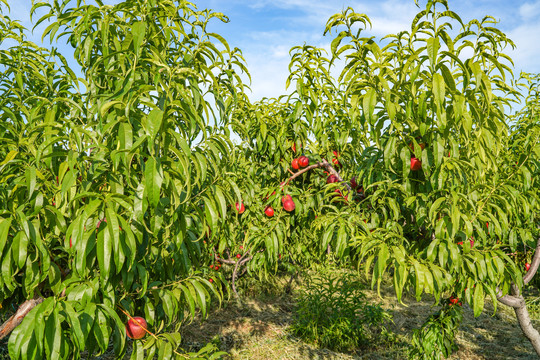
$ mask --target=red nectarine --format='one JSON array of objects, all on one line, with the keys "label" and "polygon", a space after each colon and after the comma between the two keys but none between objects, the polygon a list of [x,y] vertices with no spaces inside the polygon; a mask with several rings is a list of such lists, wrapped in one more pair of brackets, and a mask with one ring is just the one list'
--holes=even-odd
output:
[{"label": "red nectarine", "polygon": [[145,336],[147,327],[147,323],[145,319],[141,317],[134,317],[129,319],[127,324],[126,325],[126,332],[127,336],[133,339],[140,339],[144,337]]}]

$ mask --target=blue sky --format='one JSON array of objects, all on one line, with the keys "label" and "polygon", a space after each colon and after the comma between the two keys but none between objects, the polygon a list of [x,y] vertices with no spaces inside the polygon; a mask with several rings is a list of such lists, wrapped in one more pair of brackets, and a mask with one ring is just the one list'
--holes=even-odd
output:
[{"label": "blue sky", "polygon": [[[380,37],[388,34],[410,29],[410,23],[419,10],[412,0],[358,1],[330,0],[199,0],[196,5],[225,13],[231,20],[228,24],[216,24],[214,28],[228,39],[231,45],[241,48],[248,63],[253,81],[252,87],[254,98],[265,96],[274,96],[283,92],[289,59],[288,51],[293,46],[306,43],[328,49],[331,38],[322,36],[327,19],[333,14],[349,7],[354,8],[356,12],[363,13],[369,16],[373,24],[371,34]],[[508,35],[517,44],[517,50],[508,51],[515,62],[517,73],[521,70],[529,72],[540,72],[540,0],[527,1],[505,0],[449,0],[450,9],[458,13],[464,21],[490,15],[501,21],[497,26]]]},{"label": "blue sky", "polygon": [[[328,49],[331,38],[322,36],[326,21],[331,15],[348,7],[354,8],[356,12],[363,13],[369,16],[373,24],[371,34],[379,37],[402,30],[408,30],[412,19],[419,10],[412,0],[351,1],[347,0],[194,0],[199,9],[208,8],[221,12],[229,17],[230,22],[225,24],[218,21],[212,22],[209,30],[223,35],[232,46],[242,49],[252,77],[252,99],[257,100],[263,97],[273,97],[285,93],[285,80],[288,74],[289,51],[292,46],[307,44]],[[540,72],[540,0],[448,0],[450,8],[461,16],[464,21],[491,15],[500,21],[498,28],[505,32],[517,45],[517,50],[507,52],[515,61],[517,75],[521,70],[529,72]],[[20,19],[24,25],[30,28],[29,13],[31,5],[31,0],[10,1],[12,9],[11,17]],[[39,43],[41,31],[45,25],[37,29],[35,34],[31,39]],[[119,2],[114,0],[104,0],[108,5]],[[419,1],[422,6],[426,1]]]}]

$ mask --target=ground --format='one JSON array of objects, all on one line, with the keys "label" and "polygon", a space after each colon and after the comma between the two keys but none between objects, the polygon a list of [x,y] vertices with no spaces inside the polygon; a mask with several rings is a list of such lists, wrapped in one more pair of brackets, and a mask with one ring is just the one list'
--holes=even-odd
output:
[{"label": "ground", "polygon": [[[390,345],[361,350],[355,354],[338,353],[325,349],[321,349],[306,343],[290,334],[287,327],[292,323],[295,304],[295,294],[302,290],[301,281],[293,287],[292,294],[277,294],[278,291],[245,297],[242,304],[237,304],[234,300],[209,316],[209,319],[201,323],[197,321],[184,328],[183,338],[186,345],[194,349],[209,341],[213,341],[223,350],[229,353],[229,359],[285,360],[310,359],[406,359],[412,331],[420,326],[434,310],[428,298],[418,303],[413,297],[404,297],[404,305],[398,303],[389,285],[384,287],[380,299],[375,291],[365,290],[369,300],[380,304],[385,309],[392,312],[394,323],[389,327],[396,335],[396,342]],[[498,306],[497,313],[493,316],[493,305],[486,300],[486,308],[480,317],[474,318],[472,309],[464,304],[464,319],[457,337],[458,351],[449,359],[484,359],[488,360],[509,359],[538,359],[532,347],[521,331],[512,310],[502,305]],[[539,329],[540,320],[532,323]]]},{"label": "ground", "polygon": [[[244,277],[242,303],[238,303],[232,298],[219,308],[214,309],[206,321],[197,320],[182,329],[184,347],[191,350],[196,350],[212,340],[220,349],[229,353],[228,360],[281,360],[394,359],[406,359],[412,331],[420,326],[429,315],[437,309],[432,309],[432,301],[427,297],[418,303],[412,296],[404,296],[404,305],[397,303],[390,283],[383,285],[380,298],[374,290],[364,290],[368,300],[378,304],[393,314],[393,323],[389,328],[395,335],[395,342],[382,346],[360,349],[354,354],[339,353],[313,346],[290,334],[288,328],[292,321],[296,302],[296,296],[304,290],[302,275],[293,284],[291,294],[286,294],[285,287],[288,277],[279,278],[269,285],[263,285]],[[458,351],[451,356],[450,360],[465,360],[538,359],[531,345],[521,332],[512,310],[502,305],[497,306],[497,313],[493,316],[493,306],[486,298],[486,308],[479,318],[474,318],[472,309],[464,304],[464,319],[457,337]],[[540,304],[529,307],[535,328],[540,329]],[[8,359],[6,341],[0,342],[0,359]],[[112,351],[93,359],[113,360]],[[534,294],[534,298],[539,299],[538,294]],[[129,359],[130,350],[125,357]],[[83,359],[90,359],[86,354]]]}]

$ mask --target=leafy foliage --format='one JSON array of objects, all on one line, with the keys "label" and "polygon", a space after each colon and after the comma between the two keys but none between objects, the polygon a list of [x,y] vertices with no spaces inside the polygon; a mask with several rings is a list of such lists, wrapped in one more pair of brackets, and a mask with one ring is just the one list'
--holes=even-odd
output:
[{"label": "leafy foliage", "polygon": [[409,353],[411,358],[420,359],[435,359],[448,358],[457,347],[454,340],[463,317],[463,312],[461,306],[449,303],[444,305],[441,309],[429,317],[420,329],[414,331],[412,342],[412,347]]},{"label": "leafy foliage", "polygon": [[295,317],[290,329],[293,334],[321,347],[339,351],[355,351],[367,345],[382,344],[392,336],[385,327],[393,318],[378,305],[369,304],[362,291],[363,287],[355,275],[349,274],[326,275],[322,274],[317,277],[311,278],[306,287],[306,292],[299,295]]},{"label": "leafy foliage", "polygon": [[[25,41],[23,27],[2,16],[4,33],[17,43],[0,54],[8,70],[1,79],[2,155],[0,186],[0,246],[3,268],[0,299],[13,302],[39,295],[46,297],[10,336],[9,349],[11,358],[78,358],[84,349],[91,354],[103,353],[113,340],[116,356],[122,357],[126,350],[125,322],[130,315],[142,314],[148,322],[150,334],[144,346],[135,342],[132,358],[152,357],[170,358],[181,353],[177,326],[200,311],[205,317],[209,302],[224,297],[218,282],[212,284],[198,272],[201,260],[200,227],[216,227],[215,214],[226,217],[225,209],[214,205],[235,200],[229,189],[235,184],[222,174],[231,145],[228,138],[216,132],[234,106],[237,91],[243,88],[234,70],[243,70],[241,55],[218,35],[205,32],[206,24],[214,17],[226,20],[221,14],[198,10],[189,3],[172,1],[126,2],[115,6],[93,5],[35,1],[31,12],[43,7],[50,11],[37,21],[53,20],[43,34],[52,40],[67,37],[85,77],[77,78],[62,56]],[[227,50],[218,50],[210,39],[218,39]]]},{"label": "leafy foliage", "polygon": [[[32,14],[46,10],[34,25],[48,21],[43,38],[68,41],[83,75],[79,78],[62,55],[25,40],[26,29],[5,15],[0,16],[0,41],[15,44],[0,52],[0,141],[0,252],[1,256],[0,301],[18,303],[37,296],[44,299],[12,334],[8,346],[11,358],[78,358],[83,350],[93,355],[104,353],[112,340],[117,358],[126,354],[125,322],[134,315],[146,317],[149,327],[145,340],[134,342],[133,358],[182,356],[178,327],[200,312],[204,317],[211,303],[221,302],[228,290],[227,276],[241,270],[265,280],[283,264],[295,269],[334,259],[362,268],[376,286],[390,274],[399,301],[405,292],[434,294],[436,304],[450,292],[481,313],[487,295],[497,304],[497,298],[523,286],[523,259],[531,259],[540,230],[540,136],[538,75],[524,74],[515,80],[511,58],[503,52],[514,45],[491,17],[465,22],[449,8],[447,0],[427,0],[408,30],[378,39],[365,35],[371,25],[370,18],[349,8],[329,18],[324,32],[332,37],[330,54],[309,44],[292,48],[288,85],[295,89],[291,95],[250,103],[239,73],[249,74],[239,49],[232,49],[220,35],[206,31],[211,19],[227,21],[225,16],[180,0],[128,1],[115,5],[33,0]],[[291,163],[301,155],[308,156],[311,167],[292,172]],[[524,93],[524,108],[511,115],[507,111]],[[290,195],[296,207],[287,212],[281,200]],[[335,335],[348,320],[343,319],[328,332]],[[219,273],[220,262],[235,269]],[[360,324],[350,338],[360,340]],[[343,65],[334,77],[337,62]]]}]

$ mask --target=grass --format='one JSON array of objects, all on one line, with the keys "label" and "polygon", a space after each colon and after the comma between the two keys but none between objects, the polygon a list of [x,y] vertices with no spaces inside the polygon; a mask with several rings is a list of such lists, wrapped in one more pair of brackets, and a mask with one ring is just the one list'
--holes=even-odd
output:
[{"label": "grass", "polygon": [[[223,350],[229,353],[228,359],[288,360],[305,359],[406,359],[413,329],[419,328],[425,320],[434,310],[428,297],[419,303],[411,296],[404,296],[404,305],[397,302],[390,284],[383,285],[380,299],[375,291],[366,290],[365,294],[370,302],[380,304],[383,308],[392,313],[394,322],[389,328],[395,335],[395,342],[389,345],[362,349],[361,353],[351,354],[335,352],[308,344],[290,334],[289,328],[292,322],[296,304],[295,295],[302,291],[304,286],[302,279],[295,283],[292,294],[286,294],[283,290],[287,279],[281,279],[271,286],[263,288],[254,282],[245,286],[244,297],[245,301],[241,304],[231,303],[216,311],[204,322],[196,321],[183,329],[184,344],[194,350],[212,340]],[[464,304],[464,319],[457,337],[458,350],[449,359],[487,359],[491,360],[508,359],[537,359],[536,353],[519,328],[512,309],[499,304],[497,312],[493,317],[493,305],[486,300],[486,306],[484,311],[478,318],[474,318],[472,309]],[[540,329],[540,321],[533,319],[533,325]],[[532,316],[537,319],[540,312],[531,312]]]}]

